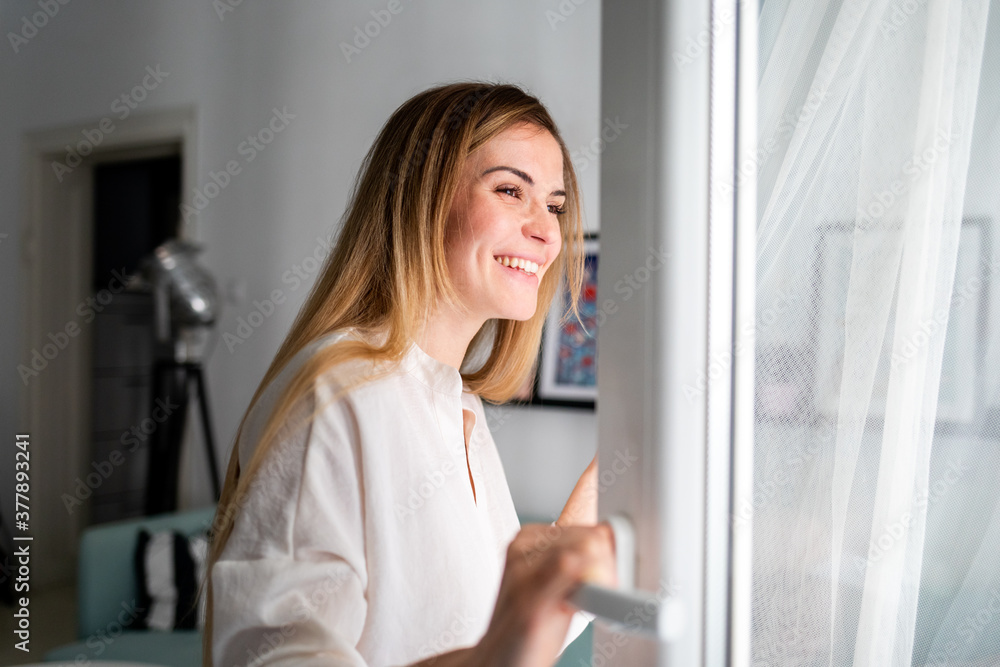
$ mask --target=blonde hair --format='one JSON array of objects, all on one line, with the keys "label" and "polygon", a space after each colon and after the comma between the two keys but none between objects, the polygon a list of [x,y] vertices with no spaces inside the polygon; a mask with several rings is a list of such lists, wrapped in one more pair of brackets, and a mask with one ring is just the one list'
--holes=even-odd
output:
[{"label": "blonde hair", "polygon": [[[487,355],[483,363],[461,374],[467,389],[494,403],[509,400],[533,373],[545,317],[563,277],[571,297],[569,311],[576,315],[583,270],[580,195],[569,152],[541,101],[513,85],[466,82],[435,87],[413,97],[400,106],[386,122],[362,163],[335,245],[317,281],[254,394],[237,431],[215,517],[202,589],[207,588],[203,665],[212,666],[212,603],[211,570],[227,542],[250,481],[297,404],[307,398],[315,380],[336,365],[350,360],[389,361],[401,359],[426,311],[438,298],[458,303],[445,261],[444,243],[447,220],[467,156],[508,128],[526,123],[549,132],[562,149],[566,212],[560,218],[562,249],[540,283],[535,314],[527,321],[489,320],[470,343],[465,362]],[[292,377],[267,420],[246,471],[240,469],[238,442],[251,408],[292,357],[319,338],[344,328],[383,335],[381,345],[367,340],[344,339],[319,349]]]}]

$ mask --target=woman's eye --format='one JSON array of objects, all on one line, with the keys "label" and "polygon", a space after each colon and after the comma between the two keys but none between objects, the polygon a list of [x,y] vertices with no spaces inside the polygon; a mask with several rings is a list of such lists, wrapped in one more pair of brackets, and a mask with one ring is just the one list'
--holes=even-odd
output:
[{"label": "woman's eye", "polygon": [[503,193],[514,197],[520,198],[522,191],[520,187],[514,186],[502,186],[497,188],[497,192]]},{"label": "woman's eye", "polygon": [[556,205],[551,203],[548,207],[549,212],[557,215],[561,215],[565,213],[565,206]]}]

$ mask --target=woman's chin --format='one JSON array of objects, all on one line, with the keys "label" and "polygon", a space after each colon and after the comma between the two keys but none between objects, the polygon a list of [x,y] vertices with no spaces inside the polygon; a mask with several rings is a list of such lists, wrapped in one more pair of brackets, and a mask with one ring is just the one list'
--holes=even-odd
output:
[{"label": "woman's chin", "polygon": [[535,313],[535,307],[534,305],[529,309],[525,308],[511,309],[503,314],[500,319],[506,319],[518,321],[526,321],[531,319]]}]

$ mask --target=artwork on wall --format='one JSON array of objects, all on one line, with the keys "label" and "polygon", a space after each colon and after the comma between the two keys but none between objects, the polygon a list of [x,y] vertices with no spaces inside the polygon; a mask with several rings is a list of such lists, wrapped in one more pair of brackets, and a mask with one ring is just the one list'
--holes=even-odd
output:
[{"label": "artwork on wall", "polygon": [[[929,322],[919,331],[913,332],[898,354],[906,355],[910,347],[916,349],[925,344],[928,336],[946,326],[937,412],[938,423],[967,424],[976,419],[976,400],[983,349],[977,332],[983,316],[990,271],[985,270],[988,253],[987,225],[979,218],[964,221],[960,237],[952,300],[943,322]],[[818,300],[816,354],[817,408],[820,414],[836,416],[839,383],[843,368],[846,293],[851,274],[853,235],[851,228],[831,225],[821,231],[817,266],[820,296]],[[887,399],[887,382],[893,357],[893,332],[890,324],[884,336],[869,412],[874,417],[881,418]],[[878,233],[891,234],[893,229]]]},{"label": "artwork on wall", "polygon": [[562,287],[550,310],[544,329],[536,382],[531,403],[591,408],[595,405],[597,390],[597,274],[599,247],[597,237],[590,235],[584,241],[584,274],[578,302],[579,320],[571,314],[565,317],[570,301],[568,289]]}]

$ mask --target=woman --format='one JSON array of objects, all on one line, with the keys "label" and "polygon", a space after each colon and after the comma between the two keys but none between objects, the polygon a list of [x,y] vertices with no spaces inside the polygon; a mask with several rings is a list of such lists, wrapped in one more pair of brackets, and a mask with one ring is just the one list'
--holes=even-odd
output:
[{"label": "woman", "polygon": [[430,89],[405,102],[389,119],[365,159],[337,243],[318,280],[256,392],[238,432],[214,526],[207,571],[206,665],[262,664],[393,665],[431,663],[438,665],[550,665],[565,644],[575,609],[565,600],[583,580],[614,586],[613,541],[607,524],[596,524],[596,458],[584,473],[554,526],[519,526],[504,474],[486,423],[481,400],[507,401],[531,373],[546,313],[564,271],[573,295],[579,292],[581,230],[579,196],[569,154],[545,108],[516,86],[462,83]]}]

